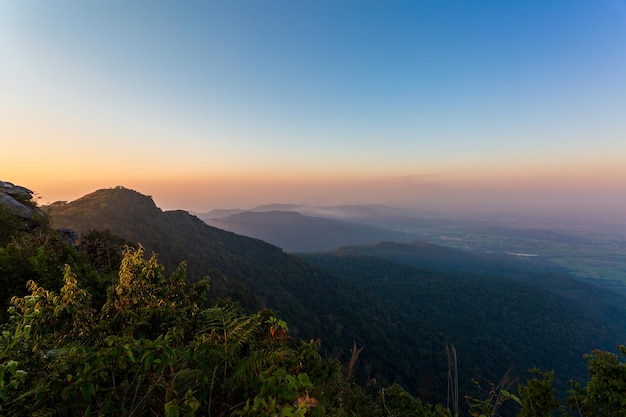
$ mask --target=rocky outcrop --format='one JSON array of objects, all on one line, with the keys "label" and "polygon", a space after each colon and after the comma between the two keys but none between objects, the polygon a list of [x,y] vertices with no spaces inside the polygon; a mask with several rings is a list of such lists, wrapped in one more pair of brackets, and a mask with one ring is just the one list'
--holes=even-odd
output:
[{"label": "rocky outcrop", "polygon": [[65,243],[69,245],[76,246],[78,245],[79,240],[80,236],[79,236],[78,232],[68,228],[59,228],[61,229],[57,229],[57,231],[61,237],[64,242]]},{"label": "rocky outcrop", "polygon": [[26,219],[32,219],[43,216],[45,214],[32,202],[33,192],[25,187],[17,186],[9,182],[0,181],[0,204],[1,204],[7,207],[19,217]]}]

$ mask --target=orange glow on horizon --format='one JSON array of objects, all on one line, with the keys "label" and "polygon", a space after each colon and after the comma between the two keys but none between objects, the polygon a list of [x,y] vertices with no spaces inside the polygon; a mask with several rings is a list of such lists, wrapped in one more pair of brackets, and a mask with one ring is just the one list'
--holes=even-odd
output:
[{"label": "orange glow on horizon", "polygon": [[575,201],[612,201],[606,204],[620,204],[620,190],[626,189],[626,168],[616,163],[598,162],[552,164],[486,164],[481,167],[469,165],[409,172],[384,175],[374,172],[346,172],[303,168],[294,173],[281,172],[278,168],[267,172],[250,167],[245,170],[192,170],[188,172],[167,172],[159,166],[154,170],[121,169],[117,166],[109,172],[102,169],[87,170],[69,163],[54,170],[38,170],[24,165],[3,172],[0,179],[30,188],[40,197],[39,204],[47,204],[57,201],[72,201],[96,190],[120,185],[153,197],[158,206],[164,209],[187,209],[200,212],[216,208],[250,208],[256,205],[274,203],[304,203],[324,205],[380,203],[407,207],[478,206],[518,206],[520,201],[528,205],[534,202],[545,204],[558,196],[563,199],[563,206]]}]

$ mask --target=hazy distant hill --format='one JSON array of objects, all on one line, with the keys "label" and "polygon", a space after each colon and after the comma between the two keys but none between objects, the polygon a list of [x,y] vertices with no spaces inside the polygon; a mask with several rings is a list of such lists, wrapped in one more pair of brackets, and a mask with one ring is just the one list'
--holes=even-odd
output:
[{"label": "hazy distant hill", "polygon": [[280,247],[287,252],[308,252],[329,250],[343,245],[371,243],[386,240],[405,242],[412,240],[412,236],[405,233],[389,230],[363,224],[334,219],[307,216],[291,211],[260,211],[258,212],[244,212],[217,219],[204,219],[208,224],[243,235],[260,239]]},{"label": "hazy distant hill", "polygon": [[220,218],[243,212],[253,212],[286,211],[297,212],[308,216],[351,220],[383,218],[393,216],[406,216],[413,217],[418,214],[411,210],[404,209],[375,204],[348,205],[328,206],[322,206],[303,204],[276,203],[257,206],[247,210],[235,209],[217,209],[204,213],[193,213],[203,220]]},{"label": "hazy distant hill", "polygon": [[[292,256],[267,243],[212,227],[184,211],[161,211],[151,198],[121,187],[96,191],[70,203],[52,205],[50,211],[54,225],[83,232],[90,229],[108,229],[130,241],[141,242],[148,251],[157,251],[170,272],[180,261],[187,260],[190,278],[212,275],[212,296],[228,296],[250,308],[269,307],[276,310],[289,323],[291,334],[306,338],[321,338],[323,351],[344,360],[354,341],[365,348],[358,363],[360,378],[372,377],[387,383],[396,380],[427,398],[442,400],[446,389],[447,363],[443,354],[446,343],[453,343],[459,351],[462,387],[471,390],[471,377],[498,380],[510,365],[515,367],[515,375],[524,378],[526,369],[535,365],[555,370],[562,386],[563,379],[574,377],[585,378],[583,354],[594,348],[609,349],[626,338],[624,320],[607,321],[604,315],[595,313],[597,298],[592,297],[588,304],[575,304],[532,283],[510,280],[494,276],[487,277],[458,272],[430,272],[372,257],[345,253],[310,255],[304,258]],[[617,306],[615,312],[626,318],[626,312]]]}]

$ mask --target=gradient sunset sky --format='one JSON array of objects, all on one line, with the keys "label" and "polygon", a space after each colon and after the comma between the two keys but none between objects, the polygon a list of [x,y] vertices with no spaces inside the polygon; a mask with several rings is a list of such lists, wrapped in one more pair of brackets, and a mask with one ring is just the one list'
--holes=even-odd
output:
[{"label": "gradient sunset sky", "polygon": [[0,179],[31,188],[43,203],[75,199],[97,189],[122,185],[153,196],[160,208],[204,211],[278,202],[324,204],[381,203],[403,207],[584,212],[626,220],[626,0],[422,1],[273,0],[227,1],[24,1],[0,1]]}]

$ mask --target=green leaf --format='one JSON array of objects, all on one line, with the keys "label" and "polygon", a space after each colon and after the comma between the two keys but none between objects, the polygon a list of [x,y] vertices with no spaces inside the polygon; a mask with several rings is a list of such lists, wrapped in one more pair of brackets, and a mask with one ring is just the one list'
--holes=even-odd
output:
[{"label": "green leaf", "polygon": [[81,393],[83,397],[86,401],[90,401],[91,396],[92,396],[95,391],[94,385],[90,383],[86,383],[81,386]]},{"label": "green leaf", "polygon": [[166,417],[179,417],[180,412],[179,409],[178,405],[175,404],[171,402],[165,403],[165,407]]}]

